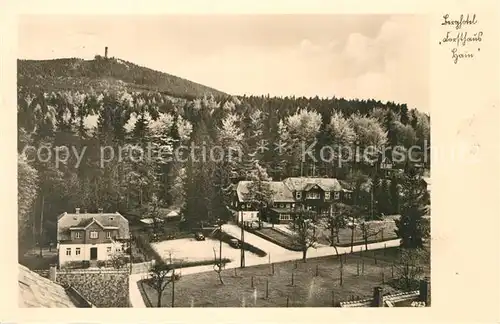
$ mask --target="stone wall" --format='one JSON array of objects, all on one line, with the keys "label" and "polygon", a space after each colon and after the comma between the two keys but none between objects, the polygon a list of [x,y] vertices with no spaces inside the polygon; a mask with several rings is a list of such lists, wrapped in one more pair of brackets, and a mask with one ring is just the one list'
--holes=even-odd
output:
[{"label": "stone wall", "polygon": [[129,307],[129,270],[103,269],[88,269],[84,270],[57,270],[55,276],[56,282],[64,286],[70,286],[77,290],[84,298],[96,307]]}]

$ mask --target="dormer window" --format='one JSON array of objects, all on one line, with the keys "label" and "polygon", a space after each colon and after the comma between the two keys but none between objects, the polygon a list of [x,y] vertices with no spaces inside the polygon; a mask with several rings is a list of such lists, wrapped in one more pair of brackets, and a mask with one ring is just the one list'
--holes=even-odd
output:
[{"label": "dormer window", "polygon": [[89,233],[91,239],[97,239],[98,237],[98,232],[96,231],[91,231],[90,234]]},{"label": "dormer window", "polygon": [[81,233],[79,232],[75,232],[75,238],[77,239],[81,238]]},{"label": "dormer window", "polygon": [[106,237],[107,239],[111,239],[111,232],[109,231],[106,232]]},{"label": "dormer window", "polygon": [[296,199],[298,200],[302,199],[302,192],[298,191],[296,193]]},{"label": "dormer window", "polygon": [[327,191],[325,193],[325,200],[329,200],[330,198],[330,193],[331,192]]}]

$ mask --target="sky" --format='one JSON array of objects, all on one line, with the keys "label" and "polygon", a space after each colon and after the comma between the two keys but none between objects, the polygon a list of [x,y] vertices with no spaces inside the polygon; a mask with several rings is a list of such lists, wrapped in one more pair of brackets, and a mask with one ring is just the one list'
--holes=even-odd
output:
[{"label": "sky", "polygon": [[429,35],[425,16],[405,15],[219,15],[105,16],[101,15],[85,16],[23,16],[19,18],[18,57],[22,59],[48,59],[70,57],[91,59],[97,54],[104,55],[104,47],[108,45],[108,55],[197,82],[234,95],[252,94],[256,95],[337,97],[367,99],[405,103],[410,107],[429,113],[428,83],[429,71]]}]

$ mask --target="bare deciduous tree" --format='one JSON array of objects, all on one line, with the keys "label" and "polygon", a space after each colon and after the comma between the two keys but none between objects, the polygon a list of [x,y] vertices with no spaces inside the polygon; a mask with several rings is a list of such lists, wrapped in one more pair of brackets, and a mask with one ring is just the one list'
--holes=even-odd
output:
[{"label": "bare deciduous tree", "polygon": [[316,227],[315,220],[311,212],[307,210],[302,206],[295,216],[293,220],[289,225],[290,229],[293,233],[292,238],[295,244],[301,247],[302,253],[302,258],[305,263],[306,261],[307,250],[312,247],[315,247],[317,242],[317,237],[315,227]]},{"label": "bare deciduous tree", "polygon": [[[173,284],[180,279],[180,275],[175,272],[175,265],[172,257],[172,253],[170,253],[168,263],[162,260],[161,262],[153,262],[149,269],[149,275],[150,277],[147,282],[157,293],[157,307],[161,307],[162,295],[169,283]],[[172,293],[172,306],[174,296]]]},{"label": "bare deciduous tree", "polygon": [[368,250],[368,242],[371,237],[375,237],[376,236],[383,231],[383,227],[379,228],[375,228],[375,227],[374,223],[370,222],[363,221],[360,225],[362,236],[365,246],[365,250]]},{"label": "bare deciduous tree", "polygon": [[215,248],[213,248],[214,255],[214,259],[215,263],[214,264],[214,270],[217,274],[220,282],[223,286],[224,284],[224,282],[222,278],[222,274],[221,274],[224,268],[224,263],[223,265],[221,254],[218,259]]}]

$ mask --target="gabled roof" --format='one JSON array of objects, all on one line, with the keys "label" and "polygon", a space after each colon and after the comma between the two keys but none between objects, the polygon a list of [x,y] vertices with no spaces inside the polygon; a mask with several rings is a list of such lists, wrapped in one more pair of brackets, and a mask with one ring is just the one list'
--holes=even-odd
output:
[{"label": "gabled roof", "polygon": [[311,184],[318,186],[325,191],[341,191],[342,187],[339,182],[336,178],[317,178],[295,177],[289,177],[283,181],[288,188],[292,191],[304,191],[307,186]]},{"label": "gabled roof", "polygon": [[71,228],[79,228],[83,229],[89,226],[93,223],[96,223],[105,229],[118,228],[118,239],[129,239],[129,225],[127,219],[117,212],[117,213],[75,213],[70,214],[64,213],[58,217],[57,230],[58,241],[63,240],[70,239],[70,232]]},{"label": "gabled roof", "polygon": [[324,190],[319,184],[313,183],[309,183],[304,187],[304,191],[309,191],[313,189],[318,188]]},{"label": "gabled roof", "polygon": [[[268,181],[269,186],[273,193],[273,202],[294,202],[293,193],[287,188],[283,182],[273,181]],[[245,202],[245,196],[249,191],[249,186],[252,181],[240,181],[237,186],[236,190],[239,202]]]},{"label": "gabled roof", "polygon": [[19,294],[18,305],[22,308],[28,307],[49,308],[73,308],[78,307],[72,300],[66,291],[66,289],[60,285],[31,271],[24,266],[20,265],[18,267],[19,271],[18,278]]}]

